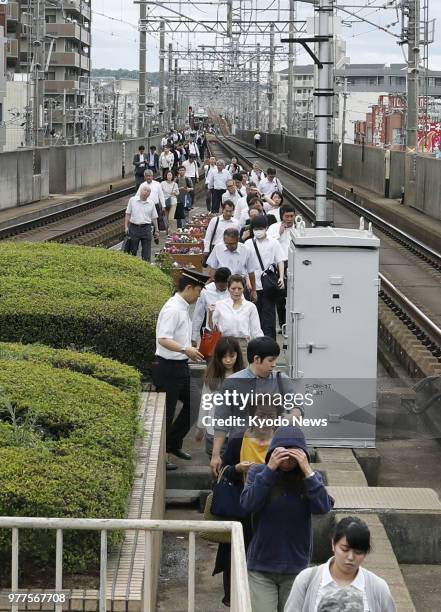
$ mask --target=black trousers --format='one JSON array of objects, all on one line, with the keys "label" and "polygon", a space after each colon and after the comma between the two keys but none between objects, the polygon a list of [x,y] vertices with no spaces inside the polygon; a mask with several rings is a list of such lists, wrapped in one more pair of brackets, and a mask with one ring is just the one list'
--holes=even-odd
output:
[{"label": "black trousers", "polygon": [[284,263],[284,277],[285,289],[283,293],[278,300],[276,305],[279,322],[280,327],[286,323],[286,309],[287,287],[287,269],[288,263],[286,260]]},{"label": "black trousers", "polygon": [[[191,428],[190,409],[190,373],[187,360],[168,360],[157,356],[157,368],[155,386],[157,382],[160,390],[165,391],[166,397],[166,448],[167,452],[181,449],[185,437]],[[183,404],[179,415],[175,418],[176,406],[179,399]]]},{"label": "black trousers", "polygon": [[223,189],[213,189],[212,191],[211,212],[213,213],[217,213],[219,212],[222,200],[222,195],[227,191]]},{"label": "black trousers", "polygon": [[274,299],[267,295],[269,294],[260,289],[257,293],[257,304],[256,304],[259,315],[262,330],[264,335],[276,339],[276,305]]},{"label": "black trousers", "polygon": [[139,244],[141,241],[141,256],[144,261],[151,261],[151,249],[152,235],[151,224],[137,225],[130,223],[129,228],[129,235],[131,242],[131,254],[135,256],[137,255]]},{"label": "black trousers", "polygon": [[135,185],[136,189],[138,189],[140,185],[144,182],[144,175],[135,175]]}]

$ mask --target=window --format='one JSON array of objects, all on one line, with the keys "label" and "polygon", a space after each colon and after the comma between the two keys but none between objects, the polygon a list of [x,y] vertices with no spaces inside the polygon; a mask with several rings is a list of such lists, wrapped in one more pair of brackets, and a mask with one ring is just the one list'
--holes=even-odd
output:
[{"label": "window", "polygon": [[54,14],[47,14],[46,13],[45,18],[46,23],[56,23],[56,15]]},{"label": "window", "polygon": [[47,74],[47,80],[55,80],[55,71],[49,71]]}]

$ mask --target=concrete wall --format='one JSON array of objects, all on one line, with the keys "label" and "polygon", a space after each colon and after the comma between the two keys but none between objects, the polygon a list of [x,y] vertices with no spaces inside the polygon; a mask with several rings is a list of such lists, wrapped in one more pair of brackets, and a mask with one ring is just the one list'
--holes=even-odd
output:
[{"label": "concrete wall", "polygon": [[67,193],[76,192],[82,189],[103,183],[114,181],[122,178],[122,167],[124,162],[126,176],[133,174],[132,160],[140,145],[144,143],[146,147],[153,144],[159,148],[160,137],[155,137],[148,142],[144,139],[133,139],[122,141],[54,147],[50,148],[50,193]]},{"label": "concrete wall", "polygon": [[407,194],[411,191],[406,187],[406,203],[420,210],[424,213],[437,219],[441,219],[441,160],[421,155],[415,156],[416,168],[416,185],[415,194],[413,201],[407,198]]},{"label": "concrete wall", "polygon": [[[343,159],[342,178],[353,185],[362,187],[371,191],[378,195],[383,197],[385,192],[385,181],[384,150],[377,148],[346,143],[343,148]],[[302,137],[262,133],[261,147],[277,154],[286,154],[290,160],[307,168],[313,169],[315,165],[315,151],[314,140]],[[401,194],[401,190],[404,184],[405,165],[404,167],[405,153],[397,151],[391,151],[390,198],[398,198]],[[335,172],[338,177],[337,170],[339,143],[334,143],[329,149],[328,167]],[[254,143],[254,131],[237,130],[237,137],[249,143]]]},{"label": "concrete wall", "polygon": [[0,209],[5,209],[20,206],[49,196],[49,149],[42,148],[34,151],[30,150],[21,150],[10,152],[0,153]]}]

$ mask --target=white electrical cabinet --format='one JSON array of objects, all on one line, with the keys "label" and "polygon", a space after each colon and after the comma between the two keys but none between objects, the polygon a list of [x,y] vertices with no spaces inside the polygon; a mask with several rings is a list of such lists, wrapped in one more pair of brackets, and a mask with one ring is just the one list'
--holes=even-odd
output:
[{"label": "white electrical cabinet", "polygon": [[286,328],[288,374],[302,394],[309,394],[311,405],[305,405],[305,418],[316,419],[312,425],[305,421],[304,431],[309,443],[316,446],[359,447],[375,447],[377,355],[378,296],[379,286],[379,240],[370,230],[324,227],[306,228],[301,221],[291,233],[288,267],[287,323]]}]

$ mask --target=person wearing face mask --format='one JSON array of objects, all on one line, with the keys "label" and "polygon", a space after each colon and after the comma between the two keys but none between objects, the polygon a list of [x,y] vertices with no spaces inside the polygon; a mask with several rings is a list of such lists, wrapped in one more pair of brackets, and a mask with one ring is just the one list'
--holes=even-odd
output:
[{"label": "person wearing face mask", "polygon": [[267,218],[263,215],[259,215],[251,220],[250,225],[252,229],[254,238],[246,242],[246,247],[251,251],[255,253],[260,266],[255,272],[257,296],[257,308],[262,328],[264,335],[276,339],[276,308],[273,294],[263,289],[261,278],[263,272],[272,266],[278,271],[278,288],[284,290],[284,257],[283,252],[277,240],[267,237],[267,231],[268,223]]},{"label": "person wearing face mask", "polygon": [[278,428],[273,437],[264,465],[254,465],[249,469],[246,483],[241,496],[241,506],[247,511],[254,514],[255,530],[247,551],[247,564],[252,608],[253,612],[282,612],[291,590],[295,577],[309,565],[312,543],[312,514],[327,514],[334,507],[334,500],[328,493],[319,474],[313,471],[304,435],[300,428],[291,425]]},{"label": "person wearing face mask", "polygon": [[[344,608],[342,604],[344,599],[343,594],[356,593],[361,601],[360,611],[367,612],[395,612],[396,608],[387,583],[375,574],[363,568],[362,565],[371,548],[370,537],[370,531],[368,525],[358,517],[349,516],[340,520],[334,530],[331,542],[333,555],[325,564],[303,570],[296,579],[283,612],[320,612],[338,610],[347,610],[351,612],[356,610],[356,606]],[[340,599],[340,607],[335,606],[335,601]]]}]

